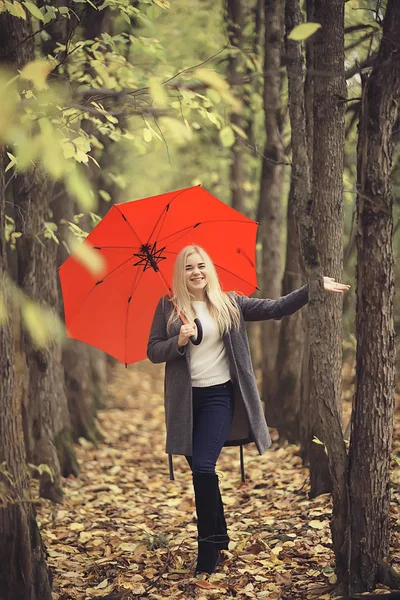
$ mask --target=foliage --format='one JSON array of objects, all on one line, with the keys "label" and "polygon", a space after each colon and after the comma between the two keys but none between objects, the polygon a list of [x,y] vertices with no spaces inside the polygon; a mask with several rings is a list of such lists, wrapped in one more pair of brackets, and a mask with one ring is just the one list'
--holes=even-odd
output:
[{"label": "foliage", "polygon": [[[206,580],[193,578],[197,532],[191,475],[184,457],[174,457],[175,481],[169,481],[167,457],[164,452],[163,371],[158,365],[142,362],[126,369],[118,364],[107,389],[111,404],[109,409],[101,412],[99,418],[106,435],[105,444],[95,445],[82,439],[76,451],[86,466],[78,480],[67,478],[65,498],[56,508],[45,500],[38,508],[42,534],[47,547],[50,565],[54,573],[54,598],[103,598],[108,595],[141,594],[156,598],[267,598],[272,600],[284,597],[305,600],[316,598],[329,600],[336,578],[329,523],[332,507],[329,493],[309,500],[308,470],[302,466],[298,446],[279,447],[275,442],[271,450],[260,457],[252,444],[245,448],[246,483],[241,484],[238,447],[224,448],[217,466],[231,541],[224,565]],[[393,500],[391,517],[394,525],[392,536],[393,562],[400,567],[400,555],[395,550],[400,542],[398,528],[399,506],[396,500],[399,494],[400,471],[392,461]],[[345,417],[349,417],[351,405],[350,401],[344,403]],[[399,420],[394,451],[399,451]]]}]

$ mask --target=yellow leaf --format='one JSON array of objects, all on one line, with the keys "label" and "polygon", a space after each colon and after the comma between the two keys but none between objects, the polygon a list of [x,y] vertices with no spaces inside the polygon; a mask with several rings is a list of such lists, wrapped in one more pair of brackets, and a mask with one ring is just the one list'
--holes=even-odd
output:
[{"label": "yellow leaf", "polygon": [[0,326],[1,326],[6,322],[7,318],[7,309],[3,292],[0,289]]},{"label": "yellow leaf", "polygon": [[50,62],[44,59],[39,59],[28,63],[22,70],[20,74],[22,78],[32,81],[38,89],[43,89],[45,86],[47,77],[51,70],[52,70],[52,66]]},{"label": "yellow leaf", "polygon": [[84,544],[88,542],[92,537],[92,532],[82,531],[79,536],[79,541]]},{"label": "yellow leaf", "polygon": [[24,20],[26,20],[26,14],[24,9],[20,2],[14,2],[13,5],[14,11],[13,13],[15,17],[21,18]]},{"label": "yellow leaf", "polygon": [[38,347],[45,347],[49,340],[49,332],[45,320],[44,313],[37,304],[30,300],[25,300],[22,304],[22,315],[24,323],[33,341]]},{"label": "yellow leaf", "polygon": [[77,168],[73,168],[68,174],[66,180],[66,187],[68,192],[76,199],[83,210],[92,211],[96,208],[95,198],[91,188],[87,180]]},{"label": "yellow leaf", "polygon": [[155,77],[151,77],[149,83],[150,93],[154,101],[158,107],[165,107],[168,103],[168,99],[164,88],[160,79]]},{"label": "yellow leaf", "polygon": [[84,525],[81,523],[74,523],[76,522],[69,524],[69,529],[73,531],[78,531],[80,532],[84,530]]},{"label": "yellow leaf", "polygon": [[106,272],[106,262],[103,256],[96,250],[94,250],[90,244],[84,240],[83,242],[79,242],[75,236],[69,236],[67,242],[76,259],[83,264],[88,271],[94,275],[101,276]]},{"label": "yellow leaf", "polygon": [[216,90],[219,94],[222,100],[231,105],[232,110],[236,113],[240,113],[242,109],[242,105],[240,101],[231,93],[228,83],[218,74],[214,71],[209,69],[200,68],[194,72],[194,76]]},{"label": "yellow leaf", "polygon": [[167,128],[168,132],[177,142],[181,141],[190,140],[192,136],[192,132],[189,126],[184,124],[177,119],[172,118],[168,117],[162,117],[159,124]]},{"label": "yellow leaf", "polygon": [[313,35],[317,30],[321,28],[321,24],[313,22],[308,22],[299,25],[293,28],[293,29],[288,36],[288,40],[289,39],[296,41],[302,41],[307,39]]},{"label": "yellow leaf", "polygon": [[309,522],[309,526],[314,529],[320,530],[324,528],[325,526],[324,522],[322,522],[318,520],[313,520]]},{"label": "yellow leaf", "polygon": [[143,131],[143,135],[144,141],[149,142],[152,140],[152,135],[151,131],[147,128],[146,127]]}]

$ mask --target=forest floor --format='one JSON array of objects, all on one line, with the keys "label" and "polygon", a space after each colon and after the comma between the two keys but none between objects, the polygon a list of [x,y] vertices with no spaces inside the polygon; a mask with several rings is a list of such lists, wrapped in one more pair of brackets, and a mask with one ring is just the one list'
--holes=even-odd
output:
[{"label": "forest floor", "polygon": [[[309,484],[308,471],[302,465],[297,446],[278,447],[276,443],[260,457],[253,444],[244,448],[247,482],[240,483],[239,448],[224,448],[217,467],[220,478],[231,542],[224,565],[213,575],[203,579],[193,578],[196,553],[196,526],[191,476],[183,457],[174,457],[175,481],[169,481],[167,457],[164,453],[165,432],[162,395],[164,367],[144,361],[126,370],[121,364],[113,368],[107,391],[108,408],[99,413],[99,423],[106,439],[96,446],[82,438],[76,448],[82,471],[78,478],[68,477],[64,482],[65,495],[62,503],[55,505],[46,500],[38,500],[38,518],[53,577],[53,600],[128,599],[143,597],[152,600],[165,598],[209,600],[258,598],[297,600],[328,599],[335,586],[334,562],[329,525],[332,501],[327,494],[312,500],[308,498]],[[400,473],[398,468],[392,470],[391,536],[391,556],[395,567],[400,569]],[[397,406],[393,453],[400,455],[400,410]]]}]

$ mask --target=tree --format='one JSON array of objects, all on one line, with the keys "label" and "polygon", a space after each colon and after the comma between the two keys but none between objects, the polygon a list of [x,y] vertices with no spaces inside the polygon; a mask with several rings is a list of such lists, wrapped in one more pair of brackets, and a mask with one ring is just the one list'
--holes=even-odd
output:
[{"label": "tree", "polygon": [[[284,14],[284,4],[278,0],[265,0],[264,6],[265,24],[264,63],[264,110],[266,141],[263,155],[258,214],[257,219],[260,223],[262,250],[262,291],[263,297],[275,298],[280,296],[281,288],[281,201],[283,177],[283,159],[281,97],[281,61]],[[277,423],[276,391],[275,387],[276,379],[275,373],[279,334],[279,321],[267,321],[262,323],[261,333],[262,345],[262,394],[265,404],[267,420],[272,427]]]},{"label": "tree", "polygon": [[[394,350],[392,316],[393,289],[391,236],[392,232],[390,171],[392,151],[391,136],[397,113],[397,102],[400,92],[400,75],[397,54],[400,11],[396,3],[390,1],[387,6],[378,61],[373,70],[364,95],[359,146],[359,236],[357,329],[359,335],[357,351],[357,388],[353,414],[349,457],[343,437],[341,420],[334,395],[324,395],[325,385],[318,366],[321,330],[318,283],[322,273],[307,176],[307,165],[301,162],[305,154],[298,154],[306,128],[304,112],[305,106],[301,69],[301,52],[297,42],[289,41],[291,61],[289,65],[289,105],[293,139],[294,165],[300,184],[294,207],[299,226],[302,253],[310,280],[310,352],[318,411],[322,426],[322,439],[327,451],[332,484],[333,506],[331,527],[339,590],[349,593],[371,590],[379,581],[398,588],[399,580],[386,564],[388,549],[389,469],[394,390]],[[300,6],[297,0],[287,0],[288,30],[301,22]],[[365,314],[373,301],[378,313]],[[341,13],[340,3],[336,3],[336,17]],[[366,297],[370,290],[377,290],[370,299]],[[382,280],[388,283],[382,294]]]},{"label": "tree", "polygon": [[[21,334],[22,350],[26,360],[26,385],[23,403],[23,417],[26,447],[28,458],[34,464],[48,464],[53,475],[42,473],[39,493],[44,497],[60,500],[62,493],[60,476],[78,472],[75,452],[71,443],[70,420],[65,392],[60,342],[54,339],[45,347],[39,348],[37,342],[25,331]],[[30,300],[36,300],[56,311],[58,303],[56,264],[57,245],[44,235],[49,216],[50,185],[41,168],[35,168],[32,173],[22,172],[13,180],[13,190],[18,206],[15,216],[16,229],[24,234],[17,240],[18,264],[18,282]],[[0,15],[1,61],[20,69],[35,58],[32,27],[29,14],[24,20],[5,13]]]},{"label": "tree", "polygon": [[0,540],[0,600],[51,600],[50,581],[45,559],[45,553],[35,516],[34,506],[31,500],[29,490],[29,479],[27,474],[21,411],[16,392],[14,344],[11,315],[15,312],[12,305],[7,269],[7,260],[5,236],[5,193],[4,170],[4,152],[2,150],[0,164],[0,295],[3,312],[0,323]]},{"label": "tree", "polygon": [[400,98],[400,4],[394,0],[388,0],[383,26],[383,33],[377,60],[363,88],[357,155],[358,159],[357,230],[357,296],[356,331],[357,342],[356,387],[353,409],[349,455],[349,506],[351,567],[347,583],[353,592],[372,588],[383,578],[389,547],[389,517],[390,487],[389,472],[392,442],[395,381],[395,350],[393,314],[394,286],[392,237],[393,233],[393,204],[392,181],[393,130],[397,121]]},{"label": "tree", "polygon": [[[239,95],[239,90],[244,90],[244,83],[239,87],[239,81],[244,77],[244,67],[241,54],[243,51],[243,39],[244,17],[243,13],[242,0],[227,0],[226,7],[226,17],[229,41],[232,47],[231,54],[229,60],[227,72],[229,84],[236,89],[236,94]],[[231,202],[232,207],[245,214],[246,212],[244,192],[243,186],[245,177],[245,146],[241,135],[236,135],[234,143],[232,146],[232,163],[230,180],[232,197]],[[234,112],[231,116],[231,125],[244,129],[244,118],[239,114]]]}]

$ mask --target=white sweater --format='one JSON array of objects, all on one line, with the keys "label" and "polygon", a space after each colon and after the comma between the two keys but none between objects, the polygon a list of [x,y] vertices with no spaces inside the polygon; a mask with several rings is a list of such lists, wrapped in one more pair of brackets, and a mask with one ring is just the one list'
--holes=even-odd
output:
[{"label": "white sweater", "polygon": [[230,380],[230,373],[228,357],[216,323],[212,319],[205,301],[194,301],[193,305],[196,315],[201,322],[203,330],[203,338],[201,343],[197,346],[191,344],[190,351],[190,365],[192,384],[193,387],[207,387],[224,383]]}]

